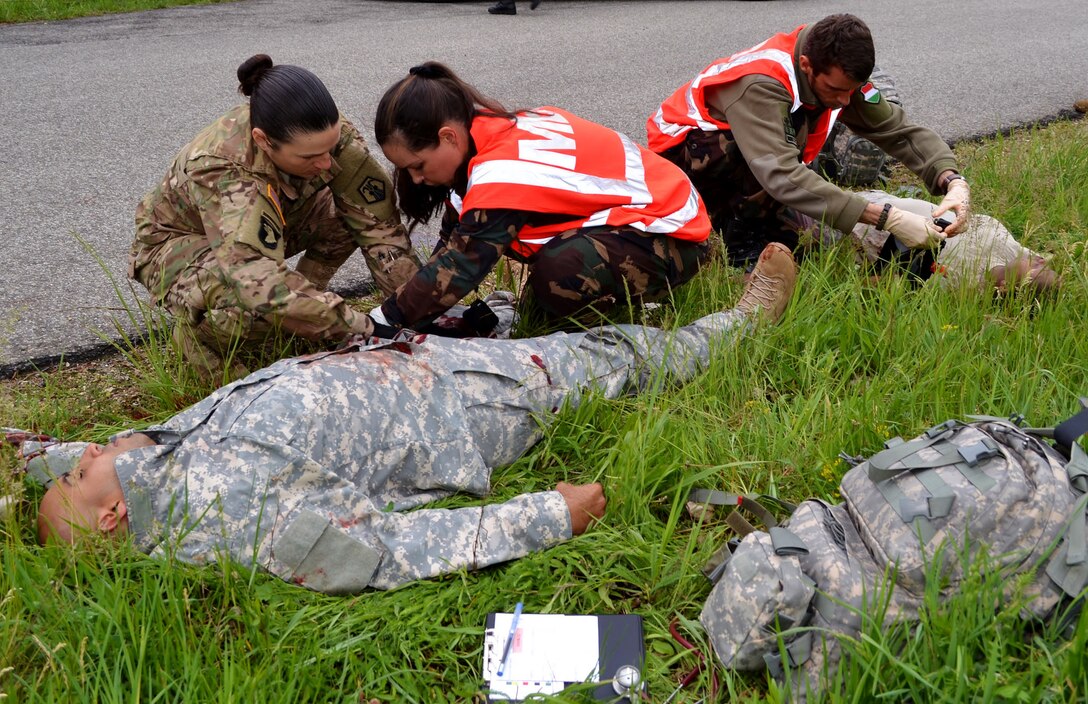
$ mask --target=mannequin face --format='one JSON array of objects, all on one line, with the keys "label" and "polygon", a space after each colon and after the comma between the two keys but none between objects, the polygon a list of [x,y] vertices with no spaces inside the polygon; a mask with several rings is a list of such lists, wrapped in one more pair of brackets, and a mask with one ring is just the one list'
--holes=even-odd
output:
[{"label": "mannequin face", "polygon": [[136,434],[116,439],[107,445],[90,444],[74,468],[54,481],[43,497],[39,511],[39,538],[54,536],[71,543],[82,535],[90,533],[123,533],[127,523],[127,511],[123,492],[115,470],[114,459],[125,451],[154,444],[147,436]]},{"label": "mannequin face", "polygon": [[332,164],[331,153],[340,140],[340,127],[338,123],[322,131],[295,134],[290,141],[276,142],[271,140],[261,128],[253,128],[252,132],[255,143],[282,172],[304,178],[311,178],[330,168]]},{"label": "mannequin face", "polygon": [[395,135],[381,146],[385,155],[395,167],[408,173],[414,183],[435,186],[449,187],[454,184],[457,174],[467,160],[470,136],[466,127],[458,123],[450,122],[438,130],[438,144],[415,151],[410,150],[399,135]]}]

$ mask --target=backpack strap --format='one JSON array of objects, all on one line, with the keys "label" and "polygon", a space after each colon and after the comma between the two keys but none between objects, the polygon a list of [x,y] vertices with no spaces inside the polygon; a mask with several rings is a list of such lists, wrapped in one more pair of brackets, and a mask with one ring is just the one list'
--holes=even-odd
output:
[{"label": "backpack strap", "polygon": [[778,651],[764,654],[763,658],[769,673],[775,678],[779,680],[783,679],[787,668],[792,670],[798,667],[810,658],[812,651],[813,632],[809,630],[802,633],[788,642],[782,643]]},{"label": "backpack strap", "polygon": [[1045,446],[1060,453],[1065,461],[1065,467],[1071,485],[1075,491],[1081,494],[1088,492],[1088,456],[1077,440],[1088,432],[1088,397],[1081,397],[1079,401],[1082,408],[1078,413],[1055,427],[1033,428],[1021,428],[1025,433],[1042,438],[1051,438],[1055,440],[1054,447]]},{"label": "backpack strap", "polygon": [[1088,583],[1088,456],[1077,440],[1088,431],[1088,398],[1083,397],[1079,399],[1082,408],[1077,414],[1058,425],[1042,436],[1055,438],[1055,449],[1068,458],[1065,467],[1071,487],[1080,497],[1063,533],[1060,544],[1046,565],[1046,574],[1066,595],[1065,610],[1059,620],[1066,637],[1072,636],[1084,605],[1084,591]]},{"label": "backpack strap", "polygon": [[781,556],[799,556],[809,554],[809,549],[803,540],[793,532],[783,527],[779,526],[768,529],[775,554]]},{"label": "backpack strap", "polygon": [[[688,501],[697,504],[708,504],[714,506],[732,506],[739,510],[731,510],[726,518],[726,524],[741,537],[756,531],[755,526],[741,515],[741,510],[746,511],[755,518],[761,521],[770,530],[771,540],[775,547],[775,552],[781,555],[800,555],[805,553],[789,552],[799,546],[807,553],[802,540],[788,530],[779,528],[777,519],[767,506],[773,506],[786,514],[792,514],[796,506],[779,498],[765,494],[731,494],[710,489],[699,489],[695,488],[688,495]],[[716,584],[738,545],[741,539],[733,538],[717,549],[703,567],[702,571],[711,584]],[[790,540],[786,534],[792,535],[794,540]],[[778,553],[780,546],[784,552]],[[774,542],[777,534],[778,541]]]},{"label": "backpack strap", "polygon": [[949,420],[928,429],[920,438],[905,442],[900,438],[893,438],[885,443],[885,449],[869,459],[868,477],[876,482],[893,477],[904,471],[929,467],[944,466],[949,463],[942,461],[930,464],[923,464],[919,459],[914,466],[907,466],[897,469],[891,469],[892,465],[905,462],[919,451],[930,447],[948,439],[959,425],[957,421]]},{"label": "backpack strap", "polygon": [[803,541],[793,533],[779,525],[779,521],[766,505],[774,506],[777,510],[789,514],[797,508],[795,504],[767,495],[740,495],[695,487],[689,492],[688,501],[700,504],[736,507],[726,517],[726,523],[740,538],[732,538],[716,551],[702,568],[703,574],[713,583],[717,583],[742,538],[755,531],[755,527],[741,514],[741,510],[746,511],[768,527],[775,553],[781,556],[807,554],[808,550]]},{"label": "backpack strap", "polygon": [[[955,492],[935,473],[926,470],[955,464],[973,484],[977,482],[987,488],[993,487],[993,480],[972,466],[989,448],[962,453],[959,447],[947,441],[963,425],[951,419],[931,428],[917,439],[907,442],[895,437],[885,444],[885,449],[869,459],[868,476],[888,503],[904,522],[913,522],[923,542],[929,542],[937,533],[931,519],[946,517],[950,512],[955,500]],[[931,494],[923,499],[910,499],[892,479],[905,472],[911,472]],[[918,451],[932,447],[939,455],[930,461],[914,457]],[[893,469],[894,464],[904,465]]]},{"label": "backpack strap", "polygon": [[[1001,452],[997,444],[987,437],[970,445],[962,446],[949,442],[947,436],[942,436],[934,438],[925,438],[899,444],[874,456],[870,461],[868,476],[875,482],[894,477],[903,472],[953,466],[980,492],[984,493],[996,486],[996,481],[980,470],[977,463],[990,458],[1000,456]],[[917,454],[918,450],[932,448],[939,455],[933,459],[923,460]],[[901,467],[892,470],[890,464],[901,463]]]},{"label": "backpack strap", "polygon": [[[755,494],[741,495],[695,487],[689,494],[688,501],[693,503],[735,507],[744,511],[756,518],[769,528],[777,527],[780,523],[775,516],[766,506],[772,506],[779,511],[788,514],[796,510],[796,505],[769,495]],[[754,531],[755,527],[735,510],[726,517],[726,521],[739,535],[744,536]]]},{"label": "backpack strap", "polygon": [[1071,447],[1070,459],[1066,466],[1066,469],[1071,486],[1079,493],[1088,493],[1088,455],[1076,441]]},{"label": "backpack strap", "polygon": [[1046,573],[1069,597],[1078,598],[1088,583],[1088,515],[1085,510],[1088,506],[1088,495],[1084,495],[1080,499],[1071,516],[1061,544],[1047,564]]}]

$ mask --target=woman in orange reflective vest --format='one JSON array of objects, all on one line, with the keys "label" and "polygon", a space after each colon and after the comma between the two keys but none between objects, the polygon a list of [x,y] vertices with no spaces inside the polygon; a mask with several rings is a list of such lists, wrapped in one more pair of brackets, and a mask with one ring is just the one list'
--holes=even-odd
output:
[{"label": "woman in orange reflective vest", "polygon": [[379,104],[375,124],[376,140],[395,167],[399,205],[414,226],[445,208],[438,245],[427,264],[381,307],[389,325],[419,328],[475,290],[503,255],[529,264],[525,293],[550,323],[591,310],[603,315],[616,303],[651,301],[691,278],[709,254],[710,221],[697,191],[678,167],[614,131],[551,106],[513,113],[481,94],[441,63],[429,62],[416,67],[386,92]]}]

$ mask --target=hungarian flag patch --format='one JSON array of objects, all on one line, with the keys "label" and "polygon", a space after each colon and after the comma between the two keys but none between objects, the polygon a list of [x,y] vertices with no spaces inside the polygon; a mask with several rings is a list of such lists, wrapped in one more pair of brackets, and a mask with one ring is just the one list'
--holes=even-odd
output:
[{"label": "hungarian flag patch", "polygon": [[878,103],[880,99],[880,91],[874,86],[872,82],[866,82],[860,89],[861,92],[866,102],[873,103]]}]

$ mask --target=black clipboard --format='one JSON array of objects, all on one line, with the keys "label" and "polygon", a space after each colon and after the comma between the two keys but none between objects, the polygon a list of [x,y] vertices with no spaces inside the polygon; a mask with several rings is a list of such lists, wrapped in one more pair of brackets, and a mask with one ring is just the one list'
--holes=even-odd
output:
[{"label": "black clipboard", "polygon": [[[594,616],[597,620],[599,663],[599,683],[593,690],[594,700],[632,704],[627,697],[619,697],[613,687],[612,680],[618,670],[623,666],[634,666],[641,674],[644,670],[645,656],[643,621],[641,616],[634,614],[603,614]],[[495,624],[495,613],[487,615],[485,627],[485,650],[490,639],[498,635],[501,642],[505,642],[506,634],[494,634]],[[521,700],[489,695],[489,701],[504,702],[520,701]]]}]

